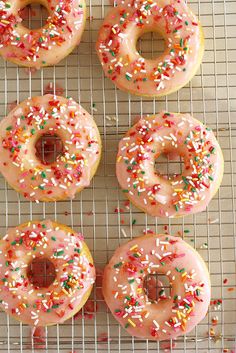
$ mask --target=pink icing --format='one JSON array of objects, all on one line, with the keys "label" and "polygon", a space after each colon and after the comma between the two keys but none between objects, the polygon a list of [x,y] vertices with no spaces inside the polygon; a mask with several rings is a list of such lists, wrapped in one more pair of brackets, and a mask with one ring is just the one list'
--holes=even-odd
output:
[{"label": "pink icing", "polygon": [[[11,186],[21,193],[30,200],[44,200],[51,201],[64,198],[73,198],[78,191],[87,186],[88,186],[99,162],[101,152],[100,141],[100,136],[96,125],[92,117],[79,105],[74,100],[52,95],[46,95],[41,97],[36,97],[27,100],[18,105],[0,124],[0,170]],[[49,133],[59,136],[64,146],[64,152],[57,157],[56,161],[50,164],[45,164],[36,157],[36,150],[37,142],[41,136]]]},{"label": "pink icing", "polygon": [[[190,331],[204,318],[207,312],[210,301],[210,284],[209,275],[205,264],[196,251],[181,239],[168,235],[149,235],[136,238],[129,242],[124,244],[116,250],[109,263],[105,268],[103,283],[103,293],[107,304],[117,321],[133,336],[154,340],[161,340],[172,339]],[[152,301],[148,298],[144,289],[144,280],[146,276],[155,273],[166,275],[171,286],[171,291],[169,296],[159,295],[158,300]]]},{"label": "pink icing", "polygon": [[[222,153],[219,145],[212,131],[188,114],[181,114],[162,112],[153,116],[148,116],[138,121],[120,141],[117,159],[116,172],[119,183],[124,193],[136,206],[152,216],[167,217],[175,217],[200,212],[204,210],[218,189],[222,179],[224,165]],[[184,162],[184,170],[182,175],[178,175],[168,178],[160,175],[155,170],[154,165],[155,161],[158,157],[162,153],[181,156]]]},{"label": "pink icing", "polygon": [[[2,0],[3,4],[0,9],[0,54],[6,59],[12,60],[17,64],[23,66],[39,68],[45,66],[56,64],[69,54],[75,46],[79,44],[84,28],[86,17],[86,10],[84,0],[45,0],[43,3],[48,10],[49,14],[46,24],[43,28],[36,30],[32,30],[28,29],[22,25],[21,9],[28,4],[28,1],[10,0]],[[36,2],[32,0],[31,3]]]},{"label": "pink icing", "polygon": [[[34,326],[44,326],[63,322],[76,313],[81,307],[81,302],[91,289],[95,279],[95,269],[93,265],[92,258],[85,243],[80,238],[73,230],[60,225],[49,220],[38,222],[30,222],[15,228],[11,228],[0,243],[0,305],[6,312],[24,323]],[[34,284],[30,282],[27,272],[28,265],[36,258],[40,259],[46,258],[54,265],[56,273],[55,280],[47,287],[38,287]]]},{"label": "pink icing", "polygon": [[[158,96],[165,95],[177,90],[186,84],[192,77],[195,73],[201,61],[203,53],[203,36],[201,27],[197,19],[184,1],[168,0],[152,1],[139,0],[137,1],[131,0],[129,1],[118,1],[118,6],[114,8],[109,12],[104,21],[99,33],[96,46],[98,55],[106,76],[109,77],[118,88],[128,91],[134,94],[148,96]],[[155,59],[145,59],[137,52],[136,45],[138,38],[142,36],[146,32],[157,32],[163,36],[166,46],[164,53]]]}]

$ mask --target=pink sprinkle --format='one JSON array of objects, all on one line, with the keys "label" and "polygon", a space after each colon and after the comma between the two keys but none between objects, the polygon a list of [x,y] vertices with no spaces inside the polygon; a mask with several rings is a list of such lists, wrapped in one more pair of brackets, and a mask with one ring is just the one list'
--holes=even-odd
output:
[{"label": "pink sprinkle", "polygon": [[108,336],[106,332],[102,332],[104,333],[100,333],[98,336],[98,341],[101,342],[108,342],[109,341],[110,343],[111,339],[112,338],[108,338]]},{"label": "pink sprinkle", "polygon": [[45,329],[44,327],[33,327],[31,333],[33,340],[33,345],[38,349],[45,349],[46,345],[45,344],[46,340],[46,336]]},{"label": "pink sprinkle", "polygon": [[[44,89],[44,94],[54,94],[54,87],[53,82],[49,82],[45,88]],[[59,96],[62,96],[64,93],[64,89],[62,87],[57,84],[55,84],[55,94]]]}]

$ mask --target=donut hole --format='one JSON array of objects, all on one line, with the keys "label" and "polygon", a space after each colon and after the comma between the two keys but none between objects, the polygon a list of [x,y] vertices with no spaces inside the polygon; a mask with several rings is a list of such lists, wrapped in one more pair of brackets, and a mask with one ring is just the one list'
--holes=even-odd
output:
[{"label": "donut hole", "polygon": [[171,295],[171,286],[168,277],[165,275],[157,273],[153,274],[150,274],[146,276],[145,276],[144,280],[143,285],[144,290],[148,298],[151,302],[156,301],[164,300],[170,297]]},{"label": "donut hole", "polygon": [[19,10],[19,16],[21,17],[22,21],[22,25],[27,28],[32,30],[36,30],[41,28],[44,27],[49,16],[49,14],[48,10],[44,5],[44,4],[39,1],[35,2],[37,3],[29,4]]},{"label": "donut hole", "polygon": [[182,175],[185,169],[185,163],[183,158],[177,154],[171,153],[162,153],[159,157],[155,159],[154,167],[156,173],[164,178],[170,179],[174,179],[177,175]]},{"label": "donut hole", "polygon": [[56,272],[55,267],[53,264],[49,259],[45,258],[36,258],[32,260],[32,262],[28,265],[27,272],[27,276],[30,282],[34,287],[39,288],[48,288],[54,281],[56,277]]},{"label": "donut hole", "polygon": [[48,134],[44,134],[37,140],[35,145],[36,153],[36,157],[44,164],[51,164],[55,162],[59,156],[63,154],[64,150],[63,142],[59,136],[55,134],[54,135]]},{"label": "donut hole", "polygon": [[165,50],[166,44],[165,46],[165,41],[163,37],[160,33],[156,32],[146,32],[139,37],[137,41],[136,48],[138,52],[143,58],[148,59],[154,59],[162,55]]}]

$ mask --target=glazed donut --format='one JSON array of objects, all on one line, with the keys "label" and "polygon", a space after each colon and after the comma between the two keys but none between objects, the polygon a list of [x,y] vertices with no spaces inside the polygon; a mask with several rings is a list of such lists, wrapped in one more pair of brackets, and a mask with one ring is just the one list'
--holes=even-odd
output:
[{"label": "glazed donut", "polygon": [[[7,60],[9,60],[20,66],[33,67],[37,69],[44,66],[55,65],[69,54],[79,43],[85,26],[86,16],[86,6],[84,0],[2,0],[0,3],[0,54]],[[48,10],[49,16],[44,27],[36,30],[31,30],[23,26],[19,11],[29,4],[40,3]]]},{"label": "glazed donut", "polygon": [[[202,59],[204,48],[204,42],[202,29],[197,19],[184,1],[162,0],[157,2],[152,0],[130,0],[132,1],[119,2],[117,7],[113,8],[108,14],[105,19],[99,33],[96,47],[99,58],[106,76],[110,78],[119,89],[127,91],[132,94],[144,96],[156,97],[169,94],[179,89],[188,83],[197,71]],[[137,39],[147,32],[158,32],[164,38],[166,45],[166,49],[162,55],[154,59],[145,59],[138,52],[136,48]]]},{"label": "glazed donut", "polygon": [[[23,224],[15,228],[10,229],[0,242],[0,272],[1,276],[0,285],[0,307],[16,319],[26,324],[36,326],[44,326],[62,323],[78,312],[88,299],[95,279],[95,270],[92,257],[86,244],[85,243],[81,234],[75,232],[70,228],[64,225],[59,224],[50,220],[43,221],[34,221]],[[55,267],[55,277],[49,286],[45,287],[34,286],[29,277],[30,268],[33,262],[33,261],[47,260]]]},{"label": "glazed donut", "polygon": [[[68,198],[74,198],[75,194],[90,184],[90,181],[95,173],[99,163],[101,154],[101,142],[99,132],[93,118],[79,105],[74,100],[52,95],[46,95],[41,97],[35,97],[24,101],[20,104],[5,118],[0,122],[0,170],[10,185],[17,191],[21,193],[27,198],[34,201],[53,201]],[[53,136],[57,135],[61,139],[63,146],[63,152],[57,156],[56,161],[48,165],[37,158],[35,145],[36,146],[41,137],[48,134]]]},{"label": "glazed donut", "polygon": [[[210,301],[210,281],[208,271],[204,262],[198,253],[184,241],[180,238],[167,235],[149,235],[133,239],[116,250],[109,263],[105,268],[103,280],[103,292],[106,303],[116,319],[132,336],[154,340],[160,340],[173,339],[192,330],[206,315]],[[164,275],[168,278],[171,290],[169,295],[165,294],[165,288],[160,288],[158,299],[154,301],[150,301],[144,285],[145,277],[156,274]]]},{"label": "glazed donut", "polygon": [[[136,207],[152,216],[165,217],[176,217],[183,216],[199,212],[205,210],[211,199],[217,191],[222,180],[224,164],[223,157],[220,147],[212,131],[197,120],[188,114],[183,114],[162,112],[156,115],[148,116],[139,120],[127,133],[121,140],[119,144],[116,167],[116,172],[119,183],[124,193]],[[155,171],[155,161],[162,154],[173,154],[178,155],[183,159],[184,165],[184,169],[181,175],[177,174],[172,177],[162,176]]]}]

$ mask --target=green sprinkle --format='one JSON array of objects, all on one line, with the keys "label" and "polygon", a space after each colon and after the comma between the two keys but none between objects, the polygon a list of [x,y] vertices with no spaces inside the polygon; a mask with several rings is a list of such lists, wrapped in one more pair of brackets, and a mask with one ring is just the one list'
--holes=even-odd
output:
[{"label": "green sprinkle", "polygon": [[134,283],[135,281],[135,279],[132,279],[128,281],[130,284]]},{"label": "green sprinkle", "polygon": [[14,241],[10,244],[12,245],[16,245],[16,243],[18,242]]},{"label": "green sprinkle", "polygon": [[130,75],[126,74],[125,75],[126,78],[129,82],[131,79]]},{"label": "green sprinkle", "polygon": [[177,272],[181,273],[184,272],[185,268],[180,269],[180,268],[177,267],[175,268]]},{"label": "green sprinkle", "polygon": [[55,255],[56,257],[60,256],[64,254],[64,250],[60,250],[62,251],[58,251],[54,253],[54,257]]},{"label": "green sprinkle", "polygon": [[54,241],[56,241],[56,237],[52,236],[51,239]]},{"label": "green sprinkle", "polygon": [[46,178],[46,173],[44,172],[41,173],[42,178]]},{"label": "green sprinkle", "polygon": [[190,230],[186,229],[185,228],[184,233],[190,233]]},{"label": "green sprinkle", "polygon": [[135,253],[132,255],[136,258],[139,258],[140,256],[140,255]]},{"label": "green sprinkle", "polygon": [[114,268],[120,268],[118,267],[122,266],[122,262],[120,262],[116,264],[115,263]]},{"label": "green sprinkle", "polygon": [[36,131],[34,130],[36,129],[31,129],[31,134],[34,135]]},{"label": "green sprinkle", "polygon": [[12,130],[12,126],[9,126],[5,129],[8,131]]}]

